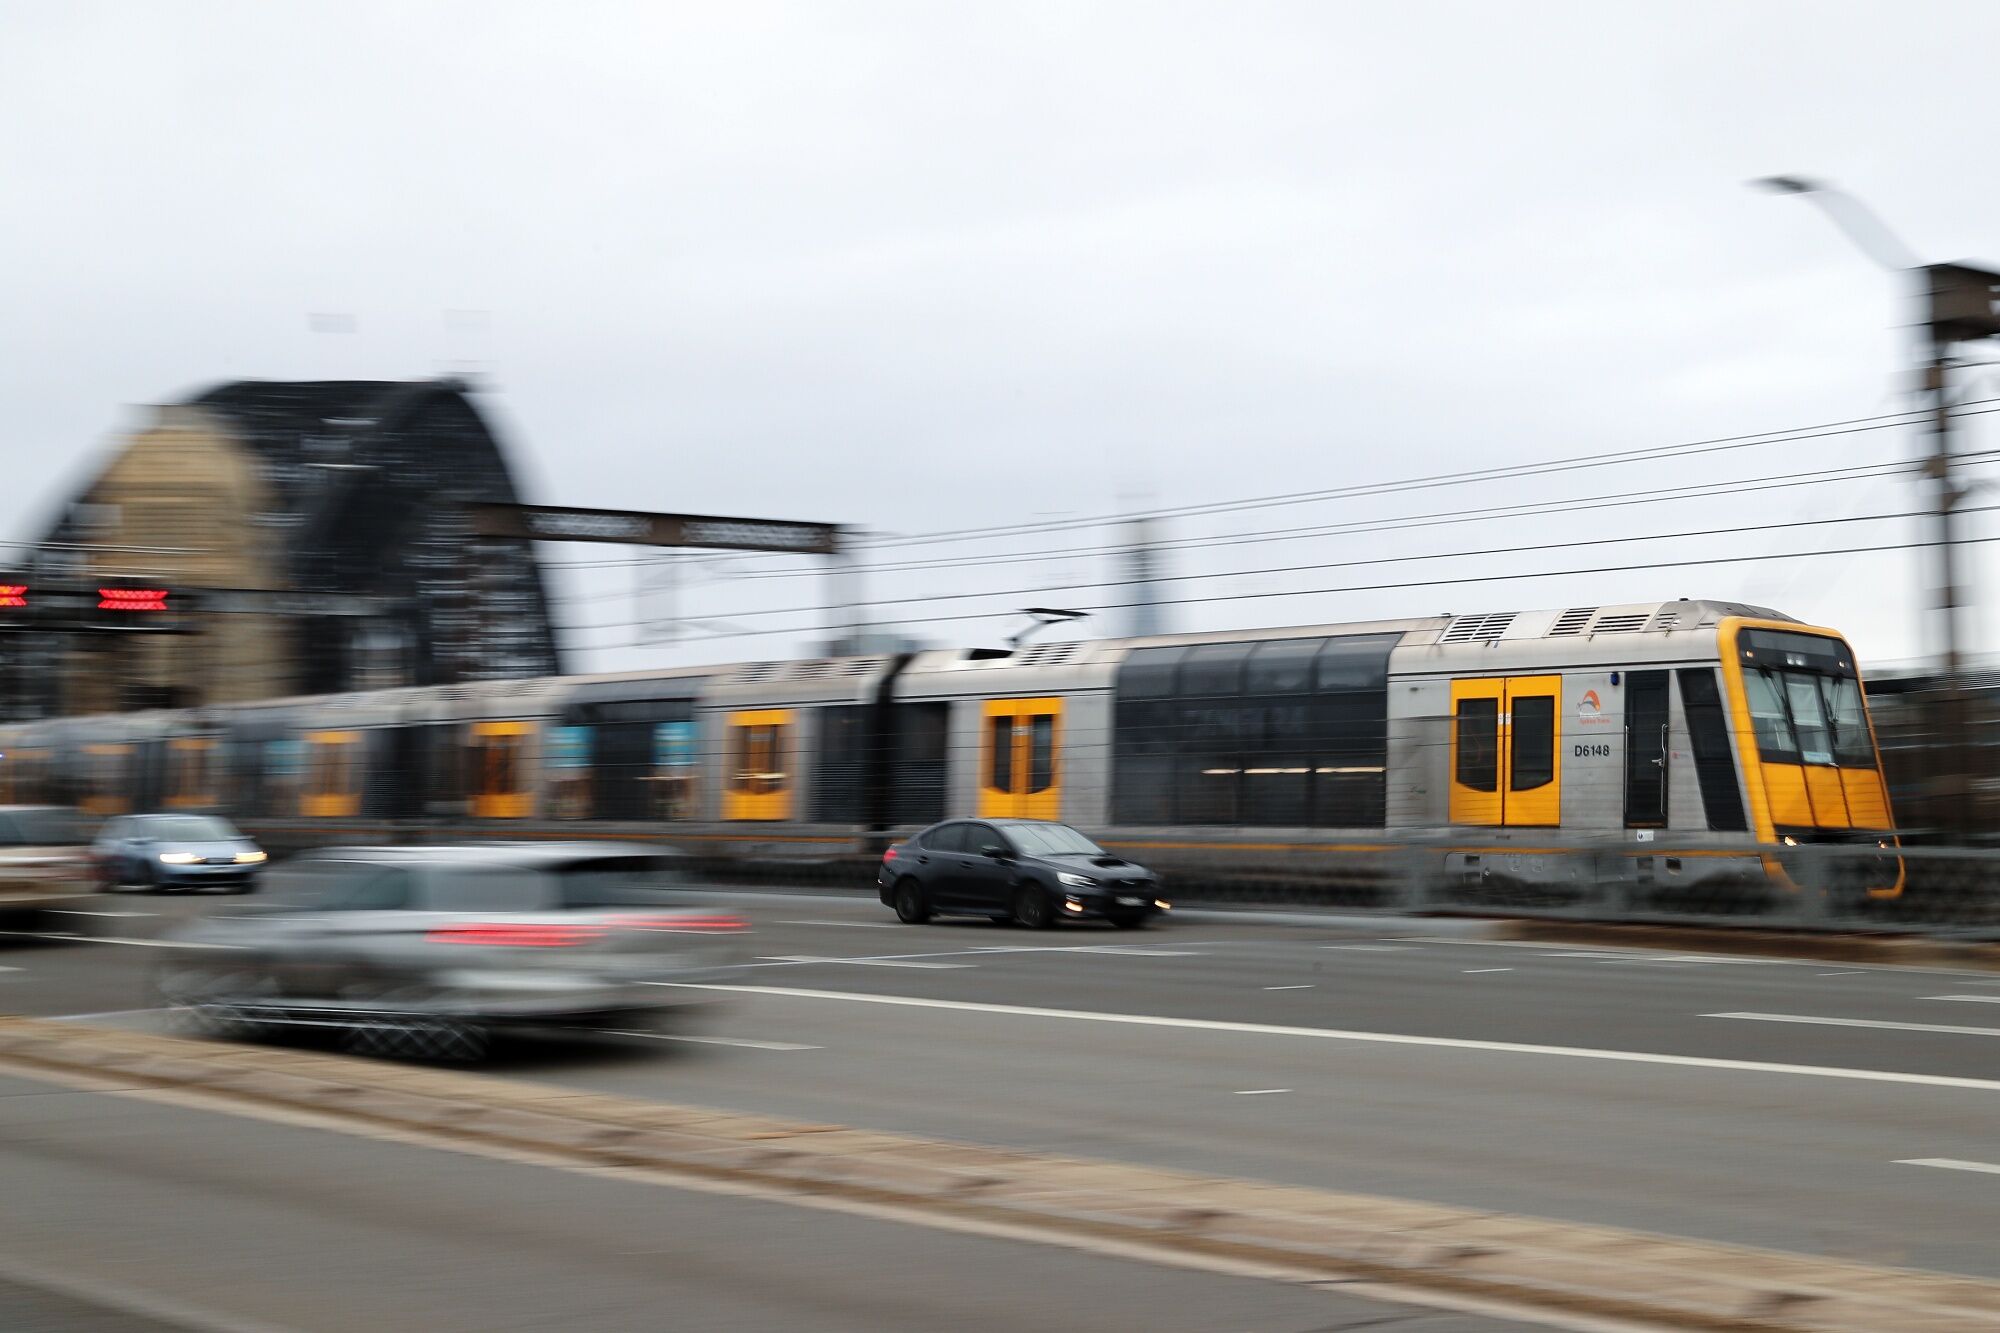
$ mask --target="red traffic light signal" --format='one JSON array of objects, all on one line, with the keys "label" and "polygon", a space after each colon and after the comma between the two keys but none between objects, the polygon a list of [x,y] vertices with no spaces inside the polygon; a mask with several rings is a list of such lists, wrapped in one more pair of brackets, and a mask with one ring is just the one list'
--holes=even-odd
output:
[{"label": "red traffic light signal", "polygon": [[168,610],[167,600],[170,594],[169,589],[113,588],[99,588],[98,610],[117,612],[164,612]]}]

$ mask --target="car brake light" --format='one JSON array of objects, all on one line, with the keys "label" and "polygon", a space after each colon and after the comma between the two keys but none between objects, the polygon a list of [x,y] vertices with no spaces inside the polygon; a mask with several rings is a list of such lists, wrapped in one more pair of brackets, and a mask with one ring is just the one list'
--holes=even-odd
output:
[{"label": "car brake light", "polygon": [[591,942],[604,936],[607,927],[594,923],[481,922],[441,926],[426,933],[426,941],[434,943],[452,943],[508,947],[573,947]]},{"label": "car brake light", "polygon": [[621,926],[654,931],[680,933],[733,933],[748,930],[748,924],[744,919],[730,914],[711,914],[689,913],[663,916],[640,915],[622,916],[616,919]]},{"label": "car brake light", "polygon": [[884,862],[891,862],[897,859],[898,853],[898,849],[894,846],[890,846],[885,850],[883,858]]}]

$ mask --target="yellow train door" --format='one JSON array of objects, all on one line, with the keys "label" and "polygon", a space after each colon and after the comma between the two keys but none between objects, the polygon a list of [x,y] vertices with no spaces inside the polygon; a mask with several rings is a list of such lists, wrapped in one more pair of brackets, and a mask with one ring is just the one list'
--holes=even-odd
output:
[{"label": "yellow train door", "polygon": [[723,817],[728,820],[782,821],[791,818],[792,781],[789,766],[793,720],[792,709],[775,709],[732,712],[726,717],[726,779],[722,804]]},{"label": "yellow train door", "polygon": [[982,717],[981,778],[977,815],[990,818],[1059,819],[1061,803],[1061,732],[1062,700],[1058,698],[986,700]]},{"label": "yellow train door", "polygon": [[1454,824],[1517,827],[1554,827],[1560,825],[1560,676],[1523,676],[1458,680],[1451,683],[1452,721],[1450,754],[1449,819]]},{"label": "yellow train door", "polygon": [[503,819],[525,818],[532,813],[533,790],[526,758],[535,723],[511,720],[474,723],[470,742],[475,762],[470,766],[472,814],[478,818]]},{"label": "yellow train door", "polygon": [[360,813],[360,768],[357,754],[361,739],[359,731],[306,732],[306,780],[300,803],[300,814],[310,818],[352,818]]}]

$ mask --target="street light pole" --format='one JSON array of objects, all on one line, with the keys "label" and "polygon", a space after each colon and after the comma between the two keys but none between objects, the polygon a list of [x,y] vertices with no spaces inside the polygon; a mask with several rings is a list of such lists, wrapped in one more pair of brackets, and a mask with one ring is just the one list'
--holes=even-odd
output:
[{"label": "street light pole", "polygon": [[1847,193],[1808,178],[1780,175],[1751,182],[1754,186],[1810,199],[1863,252],[1883,267],[1901,275],[1924,301],[1922,386],[1931,414],[1932,448],[1924,470],[1931,483],[1936,585],[1932,597],[1941,680],[1936,739],[1950,760],[1942,784],[1943,806],[1960,832],[1969,829],[1972,816],[1967,753],[1969,715],[1964,687],[1960,624],[1965,600],[1959,581],[1956,508],[1963,493],[1953,474],[1952,422],[1949,374],[1953,341],[2000,335],[2000,321],[1994,320],[1993,288],[2000,276],[1962,265],[1923,263],[1868,207]]}]

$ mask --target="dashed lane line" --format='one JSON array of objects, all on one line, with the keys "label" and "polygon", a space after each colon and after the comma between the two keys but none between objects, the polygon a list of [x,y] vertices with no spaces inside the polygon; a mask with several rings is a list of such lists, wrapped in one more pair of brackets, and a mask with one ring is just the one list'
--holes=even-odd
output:
[{"label": "dashed lane line", "polygon": [[1701,1015],[1705,1017],[1769,1022],[1933,1033],[1937,1034],[2000,1037],[2000,1028],[1802,1015],[1748,1012],[1724,1012]]},{"label": "dashed lane line", "polygon": [[1939,1158],[1918,1158],[1916,1159],[1897,1159],[1896,1164],[1928,1167],[1978,1173],[2000,1175],[2000,1164],[1961,1159]]},{"label": "dashed lane line", "polygon": [[1496,1041],[1095,1011],[1084,1011],[890,995],[751,985],[680,983],[686,988],[816,1001],[870,1004],[1026,1018],[1256,1035],[1518,1055],[1541,1056],[1609,1062],[1991,1092],[2000,1092],[2000,1080],[1929,1074]]},{"label": "dashed lane line", "polygon": [[611,1035],[681,1043],[739,1048],[773,1052],[797,1052],[823,1050],[822,1046],[805,1044],[738,1038],[659,1033],[636,1030],[607,1030]]},{"label": "dashed lane line", "polygon": [[850,957],[793,955],[793,956],[761,956],[754,965],[844,965],[933,970],[953,970],[971,968],[976,964],[929,961],[889,957]]}]

